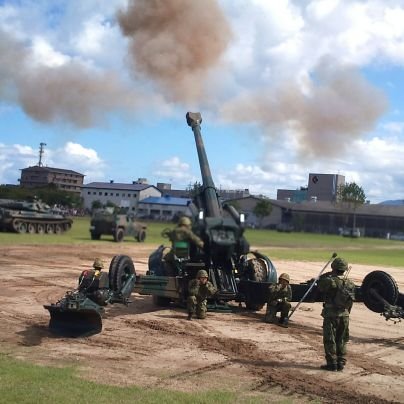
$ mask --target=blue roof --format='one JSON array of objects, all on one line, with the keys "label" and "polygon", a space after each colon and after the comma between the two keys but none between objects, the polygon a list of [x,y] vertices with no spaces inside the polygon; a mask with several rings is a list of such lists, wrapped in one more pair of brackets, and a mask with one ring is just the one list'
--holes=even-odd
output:
[{"label": "blue roof", "polygon": [[186,206],[191,202],[191,199],[187,198],[183,198],[167,196],[163,196],[165,197],[150,197],[143,199],[138,203],[140,204],[145,203],[152,204],[165,205]]}]

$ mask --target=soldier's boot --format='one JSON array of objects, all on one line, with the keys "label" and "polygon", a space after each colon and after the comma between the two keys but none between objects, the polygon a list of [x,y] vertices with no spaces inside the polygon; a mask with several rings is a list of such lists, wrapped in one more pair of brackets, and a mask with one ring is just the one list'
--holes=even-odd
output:
[{"label": "soldier's boot", "polygon": [[337,371],[342,371],[344,369],[346,361],[345,358],[339,359],[341,358],[338,358],[337,363]]},{"label": "soldier's boot", "polygon": [[288,317],[280,317],[278,325],[285,328],[288,328]]},{"label": "soldier's boot", "polygon": [[192,319],[193,313],[191,312],[189,312],[187,318],[187,320],[192,321]]},{"label": "soldier's boot", "polygon": [[264,320],[267,323],[275,323],[277,319],[276,316],[277,311],[276,308],[271,307],[269,310],[267,310]]},{"label": "soldier's boot", "polygon": [[337,371],[337,365],[334,363],[328,363],[325,365],[320,366],[320,367],[322,370],[331,371]]}]

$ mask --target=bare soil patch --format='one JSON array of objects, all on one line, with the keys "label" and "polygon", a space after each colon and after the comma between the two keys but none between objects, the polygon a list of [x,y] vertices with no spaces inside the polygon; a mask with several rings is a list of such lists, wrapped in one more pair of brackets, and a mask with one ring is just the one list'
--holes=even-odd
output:
[{"label": "bare soil patch", "polygon": [[[232,313],[209,313],[207,320],[186,321],[185,312],[178,308],[161,309],[154,306],[151,297],[133,294],[133,303],[128,307],[117,305],[107,307],[102,333],[88,338],[77,339],[57,338],[48,332],[49,313],[42,306],[57,301],[67,290],[75,288],[80,271],[91,266],[94,258],[100,256],[107,264],[115,254],[127,254],[134,260],[137,273],[145,273],[149,254],[154,248],[148,244],[128,243],[103,245],[0,246],[0,273],[3,285],[0,295],[0,341],[2,351],[31,362],[56,366],[72,364],[78,367],[83,377],[104,383],[166,388],[185,391],[224,389],[239,392],[241,397],[259,396],[266,401],[276,401],[286,396],[300,403],[316,399],[322,402],[345,403],[371,403],[404,402],[404,323],[398,324],[384,321],[378,314],[371,312],[362,304],[355,304],[351,317],[351,339],[349,344],[348,365],[343,372],[323,372],[319,368],[323,361],[321,304],[302,304],[293,317],[288,329],[262,323],[264,312],[252,313],[242,309]],[[316,276],[324,264],[280,261],[275,263],[279,272],[289,272],[293,282],[300,282]],[[396,280],[402,292],[404,288],[404,270],[397,268],[377,268],[354,265],[350,275],[358,285],[367,273],[375,269],[388,271]]]}]

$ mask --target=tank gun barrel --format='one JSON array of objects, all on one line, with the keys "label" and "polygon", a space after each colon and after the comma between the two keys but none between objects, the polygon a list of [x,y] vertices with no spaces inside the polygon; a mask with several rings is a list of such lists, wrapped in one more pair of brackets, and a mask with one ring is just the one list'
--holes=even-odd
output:
[{"label": "tank gun barrel", "polygon": [[212,177],[201,133],[201,126],[202,118],[200,112],[193,113],[189,111],[186,115],[187,123],[192,129],[194,134],[202,178],[203,188],[201,193],[205,206],[207,217],[221,217],[221,211],[215,186]]}]

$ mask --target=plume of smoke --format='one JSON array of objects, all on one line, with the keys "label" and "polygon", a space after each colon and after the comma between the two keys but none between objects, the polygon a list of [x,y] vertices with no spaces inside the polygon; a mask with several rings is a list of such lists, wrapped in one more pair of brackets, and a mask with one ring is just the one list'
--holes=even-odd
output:
[{"label": "plume of smoke", "polygon": [[334,67],[328,62],[321,62],[315,71],[307,92],[303,92],[301,88],[295,83],[279,83],[273,91],[258,91],[252,94],[244,95],[225,104],[220,113],[226,121],[256,123],[263,127],[267,136],[275,137],[281,132],[279,128],[287,128],[292,130],[298,140],[298,151],[301,158],[336,156],[343,151],[355,140],[374,127],[377,121],[385,111],[387,106],[387,100],[383,93],[368,82],[353,68],[338,66]]},{"label": "plume of smoke", "polygon": [[131,109],[137,106],[135,94],[128,91],[112,72],[100,73],[89,69],[77,62],[72,61],[57,67],[51,67],[32,63],[30,51],[21,44],[0,30],[0,100],[11,102],[17,102],[33,119],[43,122],[66,121],[80,127],[89,127],[95,124],[109,112],[120,109]]},{"label": "plume of smoke", "polygon": [[202,95],[203,81],[209,69],[217,63],[225,50],[232,36],[229,26],[216,0],[193,1],[185,0],[131,0],[126,10],[118,11],[118,20],[123,34],[130,39],[129,55],[131,62],[137,71],[160,84],[169,98],[178,101],[195,101]]}]

